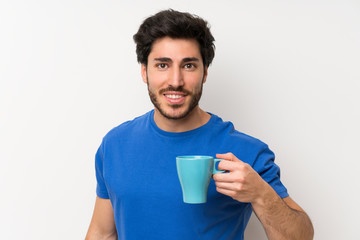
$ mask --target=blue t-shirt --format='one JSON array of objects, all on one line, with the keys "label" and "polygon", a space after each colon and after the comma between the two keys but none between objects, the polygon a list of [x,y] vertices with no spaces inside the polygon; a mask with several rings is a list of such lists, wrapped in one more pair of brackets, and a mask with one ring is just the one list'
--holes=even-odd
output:
[{"label": "blue t-shirt", "polygon": [[280,180],[280,169],[274,162],[274,154],[263,142],[235,130],[232,123],[222,121],[222,119],[212,114],[210,119],[205,125],[190,131],[178,133],[166,132],[157,127],[153,119],[154,111],[152,110],[144,115],[124,123],[113,129],[104,137],[96,155],[97,196],[101,198],[110,199],[113,207],[115,221],[119,239],[134,240],[144,239],[165,240],[204,239],[208,240],[235,239],[243,239],[244,231],[252,212],[251,205],[247,203],[241,203],[225,195],[218,193],[213,180],[211,180],[208,191],[207,202],[203,204],[187,204],[183,202],[181,188],[177,174],[176,165],[176,156],[185,155],[207,155],[214,156],[218,153],[224,153],[231,152],[241,160],[251,165],[274,189],[283,198],[289,195]]}]

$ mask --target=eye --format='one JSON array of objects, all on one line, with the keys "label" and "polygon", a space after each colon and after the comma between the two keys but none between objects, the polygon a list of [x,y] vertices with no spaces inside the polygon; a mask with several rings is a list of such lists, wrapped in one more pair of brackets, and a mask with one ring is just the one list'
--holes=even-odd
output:
[{"label": "eye", "polygon": [[184,65],[184,68],[187,69],[194,69],[197,67],[192,63],[188,63]]},{"label": "eye", "polygon": [[156,67],[160,69],[165,69],[169,66],[165,63],[158,63],[160,64],[156,64]]}]

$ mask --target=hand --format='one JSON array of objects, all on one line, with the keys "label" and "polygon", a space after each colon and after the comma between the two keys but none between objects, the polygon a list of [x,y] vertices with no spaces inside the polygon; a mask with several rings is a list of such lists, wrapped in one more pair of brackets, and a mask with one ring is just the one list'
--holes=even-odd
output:
[{"label": "hand", "polygon": [[261,177],[250,165],[239,160],[236,156],[231,153],[227,153],[225,154],[217,154],[216,157],[221,159],[225,159],[225,161],[221,161],[218,165],[218,169],[227,171],[229,172],[223,173],[219,173],[212,175],[217,188],[215,189],[220,193],[227,195],[240,202],[244,202],[255,203],[260,201],[265,195],[270,186],[264,181]]}]

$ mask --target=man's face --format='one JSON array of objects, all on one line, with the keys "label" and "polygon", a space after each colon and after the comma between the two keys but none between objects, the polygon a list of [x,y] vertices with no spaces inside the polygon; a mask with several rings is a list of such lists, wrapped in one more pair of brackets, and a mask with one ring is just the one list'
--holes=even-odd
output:
[{"label": "man's face", "polygon": [[153,44],[152,49],[148,57],[148,66],[142,65],[142,73],[143,81],[147,84],[150,98],[156,109],[165,117],[169,119],[180,119],[186,117],[194,108],[198,107],[198,103],[201,97],[203,84],[206,80],[207,74],[207,70],[204,66],[200,51],[199,45],[197,41],[193,39],[173,39],[168,37],[164,37],[155,41]]}]

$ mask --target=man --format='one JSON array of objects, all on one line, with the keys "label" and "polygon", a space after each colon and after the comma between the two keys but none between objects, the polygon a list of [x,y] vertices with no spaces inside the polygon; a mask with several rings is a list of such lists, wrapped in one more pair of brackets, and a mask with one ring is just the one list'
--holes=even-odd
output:
[{"label": "man", "polygon": [[[144,21],[134,38],[137,45],[137,54],[143,80],[147,84],[150,98],[155,108],[146,114],[112,129],[104,138],[96,155],[97,198],[93,215],[86,239],[215,239],[243,239],[244,231],[253,210],[263,225],[269,239],[313,239],[312,224],[305,212],[289,196],[280,179],[278,166],[274,162],[274,155],[264,143],[256,139],[236,131],[230,122],[224,122],[217,116],[204,111],[198,105],[202,91],[202,86],[206,81],[209,67],[214,56],[214,39],[205,21],[197,16],[170,10],[160,12]],[[182,202],[182,193],[176,170],[175,158],[180,155],[212,155],[226,160],[219,163],[218,168],[227,172],[215,174],[209,186],[207,204],[187,204]]]}]

